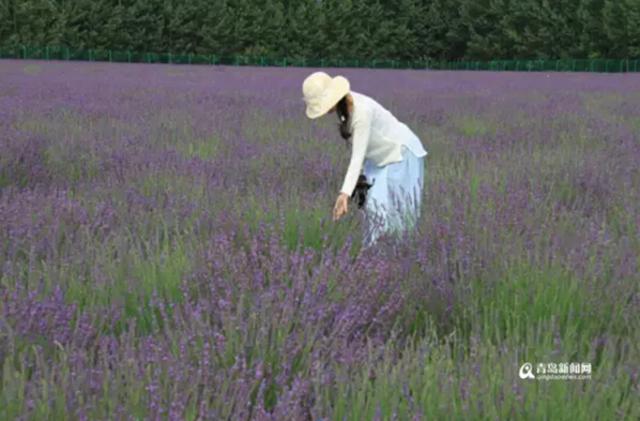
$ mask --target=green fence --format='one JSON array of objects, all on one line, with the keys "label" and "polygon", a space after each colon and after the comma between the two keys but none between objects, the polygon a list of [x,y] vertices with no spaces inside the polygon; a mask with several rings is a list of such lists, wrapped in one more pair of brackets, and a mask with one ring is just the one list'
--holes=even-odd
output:
[{"label": "green fence", "polygon": [[640,72],[640,59],[569,59],[547,60],[504,60],[482,61],[447,61],[425,60],[408,61],[398,60],[376,60],[301,58],[280,58],[236,55],[230,56],[160,53],[90,49],[86,50],[60,46],[35,47],[31,46],[13,46],[9,47],[0,47],[0,58],[26,59],[94,61],[145,63],[195,64],[251,66],[306,67],[343,67],[366,68],[408,69],[457,70],[528,71],[615,72]]}]

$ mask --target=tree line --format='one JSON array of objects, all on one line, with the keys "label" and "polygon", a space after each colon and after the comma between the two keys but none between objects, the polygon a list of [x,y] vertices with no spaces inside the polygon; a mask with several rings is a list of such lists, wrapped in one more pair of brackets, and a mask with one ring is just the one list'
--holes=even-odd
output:
[{"label": "tree line", "polygon": [[82,49],[101,49],[227,55],[257,55],[269,57],[419,60],[425,59],[452,60],[591,58],[640,58],[640,0],[0,0],[0,45],[62,45]]}]

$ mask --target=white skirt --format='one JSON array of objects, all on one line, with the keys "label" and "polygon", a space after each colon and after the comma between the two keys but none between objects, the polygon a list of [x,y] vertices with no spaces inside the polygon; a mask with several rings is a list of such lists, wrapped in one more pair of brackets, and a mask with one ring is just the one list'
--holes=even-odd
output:
[{"label": "white skirt", "polygon": [[382,234],[393,232],[399,234],[403,233],[414,227],[420,215],[422,194],[424,185],[424,157],[417,157],[409,148],[402,146],[402,161],[379,167],[369,160],[365,160],[363,171],[369,183],[373,185],[368,191],[365,207],[366,215],[364,247],[368,247],[374,244]]}]

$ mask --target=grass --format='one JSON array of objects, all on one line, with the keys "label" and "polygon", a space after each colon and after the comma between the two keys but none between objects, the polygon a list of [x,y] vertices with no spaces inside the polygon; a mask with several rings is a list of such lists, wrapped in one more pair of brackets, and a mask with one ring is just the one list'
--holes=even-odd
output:
[{"label": "grass", "polygon": [[[26,232],[14,237],[0,230],[0,251],[13,260],[0,267],[0,293],[24,288],[43,303],[62,288],[65,305],[76,305],[69,325],[77,329],[84,314],[95,331],[87,346],[51,340],[55,332],[20,331],[21,320],[0,319],[0,419],[60,419],[85,416],[89,419],[154,418],[158,407],[181,406],[176,419],[256,419],[261,406],[276,419],[306,418],[281,409],[291,392],[291,409],[308,401],[314,419],[468,419],[579,420],[639,419],[637,363],[639,357],[638,278],[630,270],[640,264],[633,198],[636,179],[624,171],[632,161],[604,136],[613,127],[596,125],[614,116],[611,109],[625,97],[617,95],[585,97],[584,110],[566,112],[543,124],[519,111],[512,121],[499,121],[499,112],[458,109],[438,126],[416,126],[428,147],[424,211],[415,240],[384,255],[361,250],[361,221],[354,211],[338,224],[330,222],[333,193],[341,175],[330,171],[348,163],[343,144],[320,141],[329,124],[310,130],[285,113],[276,118],[253,107],[237,128],[201,127],[200,104],[192,112],[167,106],[144,112],[154,115],[143,124],[67,112],[54,116],[22,116],[18,129],[41,137],[41,157],[51,189],[65,190],[65,200],[27,209]],[[591,380],[523,380],[517,374],[523,363],[588,362],[593,366]],[[29,188],[32,174],[0,170],[0,187]],[[112,153],[123,152],[139,159],[124,170],[111,163]],[[51,324],[61,318],[56,302],[42,306]],[[232,157],[245,145],[253,155],[249,163]],[[615,117],[626,127],[635,127],[635,117]],[[148,93],[123,96],[124,106]],[[395,293],[402,292],[401,308],[393,309]],[[534,92],[529,95],[543,104],[550,97]],[[297,378],[312,391],[293,389]]]},{"label": "grass", "polygon": [[472,116],[467,116],[459,118],[455,123],[455,125],[466,137],[483,136],[487,134],[492,130],[495,132],[495,129],[492,129],[488,121]]},{"label": "grass", "polygon": [[[595,314],[588,309],[591,298],[586,295],[580,281],[560,268],[539,269],[521,266],[510,268],[505,276],[494,280],[478,279],[452,333],[444,337],[437,337],[435,326],[426,323],[424,333],[403,350],[401,359],[396,360],[389,351],[381,358],[373,358],[365,368],[340,384],[334,395],[326,397],[326,401],[336,402],[332,407],[333,419],[409,419],[417,412],[428,419],[560,419],[620,419],[632,419],[640,415],[640,408],[632,403],[631,374],[620,369],[618,362],[627,360],[628,355],[620,355],[613,341],[602,347],[593,344],[592,339],[611,330],[610,325],[622,321],[614,313]],[[525,362],[592,362],[592,380],[535,380],[523,381],[518,378],[519,367]],[[607,383],[606,391],[600,387]]]},{"label": "grass", "polygon": [[190,158],[196,157],[205,160],[209,160],[216,157],[218,155],[220,140],[214,136],[209,137],[204,139],[191,142],[182,143],[178,143],[178,150],[187,157]]}]

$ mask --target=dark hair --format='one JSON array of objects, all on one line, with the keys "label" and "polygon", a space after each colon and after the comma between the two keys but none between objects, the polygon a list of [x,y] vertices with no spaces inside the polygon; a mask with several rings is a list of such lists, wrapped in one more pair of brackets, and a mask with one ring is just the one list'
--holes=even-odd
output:
[{"label": "dark hair", "polygon": [[346,141],[347,145],[350,145],[349,140],[352,134],[349,127],[350,119],[348,103],[346,94],[336,105],[336,110],[338,117],[340,121],[339,125],[339,129],[341,137]]}]

